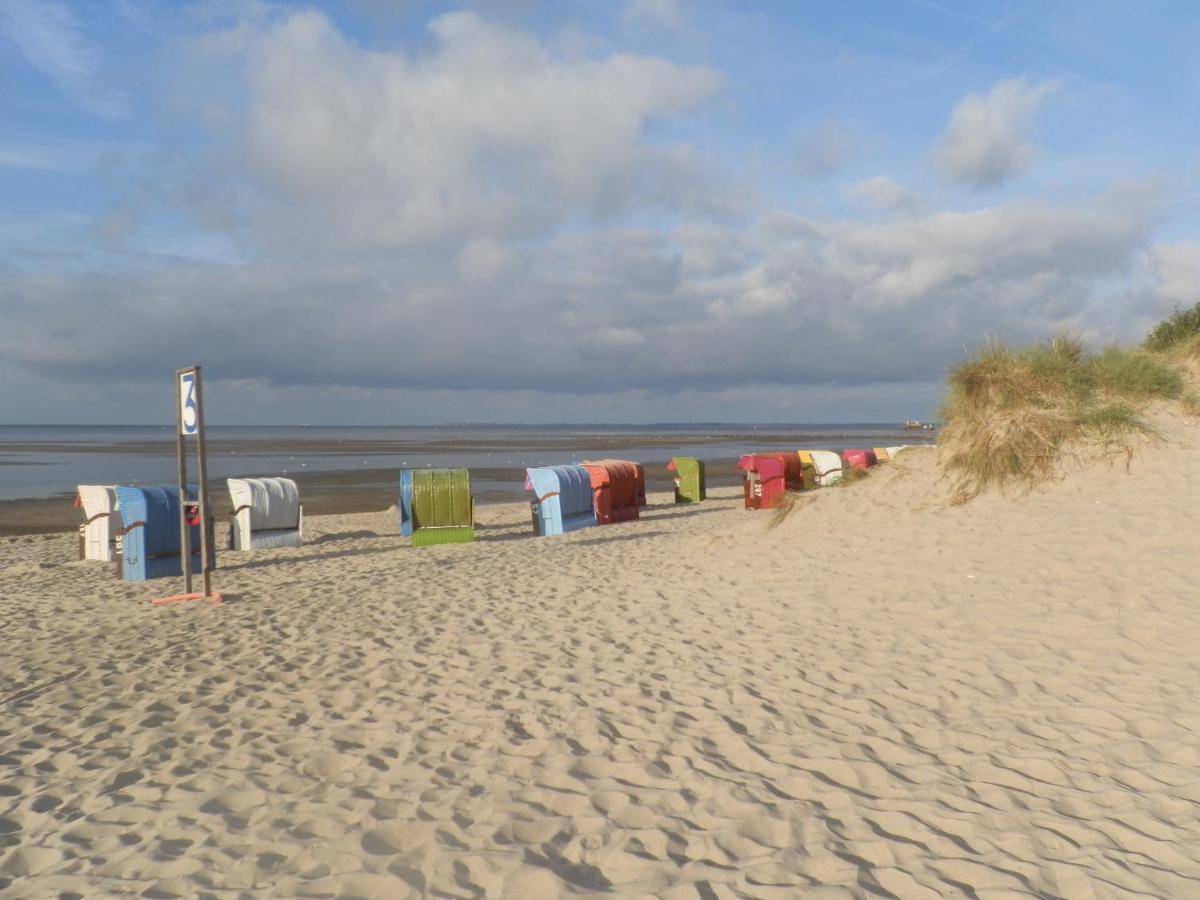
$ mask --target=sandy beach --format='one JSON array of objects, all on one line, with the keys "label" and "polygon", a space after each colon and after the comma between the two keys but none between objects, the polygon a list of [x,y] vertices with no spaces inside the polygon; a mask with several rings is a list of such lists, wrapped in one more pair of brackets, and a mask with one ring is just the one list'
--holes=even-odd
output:
[{"label": "sandy beach", "polygon": [[394,512],[310,517],[304,548],[222,556],[214,581],[229,602],[152,608],[149,599],[178,590],[177,582],[120,583],[106,565],[73,561],[73,533],[0,539],[0,893],[10,896],[553,898],[587,896],[687,898],[780,897],[1200,897],[1200,611],[1194,577],[1200,514],[1192,468],[1198,446],[1194,427],[1164,422],[1164,441],[1140,448],[1131,465],[1092,466],[1021,499],[988,495],[964,507],[947,506],[931,448],[912,451],[859,484],[806,494],[782,524],[740,508],[740,491],[725,486],[698,508],[675,507],[660,490],[640,521],[535,540],[525,503],[482,506],[476,544],[413,549],[398,534]]}]

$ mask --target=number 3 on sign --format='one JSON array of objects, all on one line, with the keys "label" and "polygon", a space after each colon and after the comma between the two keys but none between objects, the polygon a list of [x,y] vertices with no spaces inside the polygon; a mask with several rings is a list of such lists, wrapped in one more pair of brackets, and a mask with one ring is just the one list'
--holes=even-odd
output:
[{"label": "number 3 on sign", "polygon": [[181,433],[185,435],[193,435],[197,433],[198,423],[197,406],[195,394],[196,375],[194,371],[180,375],[181,416],[180,427]]}]

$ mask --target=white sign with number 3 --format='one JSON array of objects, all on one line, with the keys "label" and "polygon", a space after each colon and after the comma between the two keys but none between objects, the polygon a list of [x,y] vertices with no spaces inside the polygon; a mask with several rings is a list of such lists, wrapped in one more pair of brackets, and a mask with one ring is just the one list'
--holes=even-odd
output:
[{"label": "white sign with number 3", "polygon": [[184,435],[196,435],[198,428],[197,406],[195,393],[196,377],[195,372],[188,372],[180,375],[180,385],[181,409],[180,432]]}]

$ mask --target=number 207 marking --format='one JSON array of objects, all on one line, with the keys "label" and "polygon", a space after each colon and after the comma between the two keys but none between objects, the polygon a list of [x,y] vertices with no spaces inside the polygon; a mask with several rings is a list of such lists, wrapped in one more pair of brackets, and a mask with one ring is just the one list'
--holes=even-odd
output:
[{"label": "number 207 marking", "polygon": [[197,433],[198,415],[195,393],[195,373],[187,373],[180,376],[181,412],[181,420],[180,424],[181,434],[190,435]]}]

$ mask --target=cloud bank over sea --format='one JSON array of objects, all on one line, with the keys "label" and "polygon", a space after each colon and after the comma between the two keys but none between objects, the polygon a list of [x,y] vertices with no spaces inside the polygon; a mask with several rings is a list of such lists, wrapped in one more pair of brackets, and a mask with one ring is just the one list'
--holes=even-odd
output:
[{"label": "cloud bank over sea", "polygon": [[[789,9],[746,14],[735,5],[634,2],[602,14],[587,4],[498,3],[304,6],[263,4],[121,5],[122,14],[103,22],[86,8],[3,0],[1,67],[30,92],[0,139],[0,187],[15,199],[0,221],[0,419],[10,421],[153,421],[169,411],[164,379],[175,366],[202,362],[224,421],[866,420],[931,414],[944,368],[990,333],[1025,341],[1067,330],[1097,342],[1134,338],[1176,302],[1192,302],[1200,258],[1195,211],[1200,146],[1162,102],[1170,59],[1197,70],[1174,33],[1199,21],[1188,5],[1141,16],[1138,27],[1164,34],[1159,60],[1134,72],[1068,54],[1030,53],[1031,41],[1065,44],[1075,3],[1035,20],[947,14],[921,5],[882,14],[869,34],[831,12],[818,22]],[[1123,15],[1092,21],[1071,39],[1101,49],[1117,43]],[[1169,87],[1194,107],[1197,79],[1176,79]]]}]

